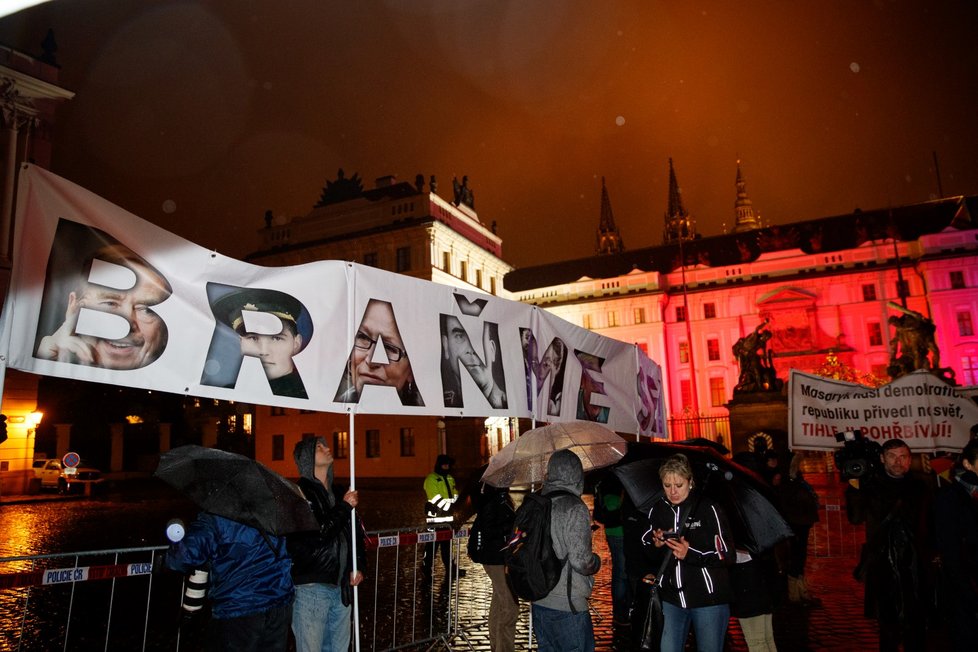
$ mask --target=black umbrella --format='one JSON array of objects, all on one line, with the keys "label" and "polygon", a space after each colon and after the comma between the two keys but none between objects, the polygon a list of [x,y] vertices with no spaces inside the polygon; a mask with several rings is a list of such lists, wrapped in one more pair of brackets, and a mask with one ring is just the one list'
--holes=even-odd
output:
[{"label": "black umbrella", "polygon": [[205,511],[252,526],[267,533],[279,535],[297,531],[316,530],[319,526],[308,503],[300,493],[297,486],[255,460],[234,453],[192,445],[185,445],[164,453],[154,475],[185,494]]},{"label": "black umbrella", "polygon": [[756,554],[769,549],[778,542],[792,536],[793,532],[772,502],[771,490],[761,477],[752,471],[723,457],[713,447],[701,447],[675,443],[641,442],[629,444],[628,452],[615,471],[633,502],[640,510],[648,512],[655,500],[662,496],[661,480],[658,475],[659,466],[667,458],[678,453],[686,455],[692,466],[697,485],[724,510],[732,528],[736,546]]}]

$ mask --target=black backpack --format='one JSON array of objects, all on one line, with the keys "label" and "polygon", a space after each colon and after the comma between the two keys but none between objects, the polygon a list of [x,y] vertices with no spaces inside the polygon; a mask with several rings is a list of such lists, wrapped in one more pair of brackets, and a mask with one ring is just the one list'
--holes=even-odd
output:
[{"label": "black backpack", "polygon": [[[512,536],[504,554],[507,580],[512,591],[519,598],[530,601],[542,599],[551,592],[559,580],[562,568],[566,560],[558,558],[553,548],[551,537],[551,521],[552,499],[561,495],[575,495],[566,491],[556,491],[545,495],[534,493],[527,494],[516,512]],[[568,572],[568,600],[570,603],[571,575]],[[571,610],[575,612],[571,603]]]}]

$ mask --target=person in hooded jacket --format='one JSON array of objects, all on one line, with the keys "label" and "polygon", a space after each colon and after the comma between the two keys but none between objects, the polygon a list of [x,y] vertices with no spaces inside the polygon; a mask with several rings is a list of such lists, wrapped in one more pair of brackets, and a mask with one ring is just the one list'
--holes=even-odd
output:
[{"label": "person in hooded jacket", "polygon": [[[454,478],[451,473],[454,460],[448,455],[442,454],[437,456],[433,472],[426,477],[423,485],[426,496],[425,510],[428,527],[452,527],[454,522],[453,509],[459,495]],[[430,581],[432,574],[436,547],[440,553],[447,575],[453,579],[451,559],[451,543],[448,539],[425,545],[422,570],[426,579]],[[458,577],[464,577],[467,573],[462,569],[457,569]]]},{"label": "person in hooded jacket", "polygon": [[[549,461],[547,473],[541,493],[547,495],[556,492],[568,492],[552,497],[551,518],[551,536],[553,548],[557,557],[565,560],[558,583],[548,595],[532,604],[533,629],[538,641],[540,652],[590,652],[594,650],[594,636],[588,601],[592,591],[594,576],[600,568],[600,558],[592,549],[591,520],[589,510],[580,498],[583,491],[583,466],[577,455],[567,449],[554,452]],[[570,575],[570,595],[568,595],[568,575]]]},{"label": "person in hooded jacket", "polygon": [[340,501],[333,493],[333,457],[324,437],[303,438],[294,448],[294,458],[300,474],[298,484],[320,525],[320,531],[294,533],[288,536],[287,545],[293,560],[292,577],[296,587],[296,596],[292,620],[297,652],[347,652],[351,638],[352,591],[363,579],[362,571],[353,571],[353,552],[355,547],[358,563],[364,559],[363,525],[357,519],[357,536],[354,544],[351,529],[351,513],[358,503],[357,491],[347,491]]},{"label": "person in hooded jacket", "polygon": [[172,544],[166,554],[165,563],[168,568],[185,574],[204,567],[209,571],[208,597],[212,606],[212,633],[216,649],[228,652],[286,652],[288,640],[288,626],[291,618],[294,590],[289,572],[290,560],[284,538],[259,531],[254,527],[203,511],[187,529],[182,539]]},{"label": "person in hooded jacket", "polygon": [[675,560],[667,565],[661,585],[662,606],[664,623],[661,639],[661,652],[683,652],[691,624],[693,626],[699,652],[722,652],[733,596],[728,569],[735,559],[733,544],[725,513],[707,496],[696,490],[691,466],[686,455],[676,454],[665,460],[660,467],[659,474],[663,487],[663,497],[655,502],[649,513],[650,528],[643,537],[648,553],[662,560],[661,554],[671,554]]}]

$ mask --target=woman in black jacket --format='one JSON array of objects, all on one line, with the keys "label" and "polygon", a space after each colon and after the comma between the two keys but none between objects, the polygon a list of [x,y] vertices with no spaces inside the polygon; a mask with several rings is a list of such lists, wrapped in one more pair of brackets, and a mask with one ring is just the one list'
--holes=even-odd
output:
[{"label": "woman in black jacket", "polygon": [[666,567],[661,587],[665,621],[661,641],[661,652],[683,652],[691,624],[694,630],[699,652],[719,652],[723,650],[732,594],[727,567],[734,561],[733,545],[724,512],[709,498],[696,491],[691,466],[685,455],[677,454],[667,459],[660,467],[659,476],[663,486],[663,497],[654,504],[649,514],[650,528],[643,537],[648,552],[661,558],[661,554],[671,554],[674,559]]}]

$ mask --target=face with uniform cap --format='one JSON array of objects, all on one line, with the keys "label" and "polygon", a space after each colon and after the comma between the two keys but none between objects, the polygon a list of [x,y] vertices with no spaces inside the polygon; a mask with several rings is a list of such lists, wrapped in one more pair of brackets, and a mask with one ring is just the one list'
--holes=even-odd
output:
[{"label": "face with uniform cap", "polygon": [[239,333],[241,337],[241,355],[259,358],[267,378],[271,380],[290,374],[294,369],[293,358],[302,348],[302,338],[295,330],[295,323],[282,319],[283,328],[280,333],[273,335],[268,335],[251,332]]},{"label": "face with uniform cap", "polygon": [[242,289],[223,296],[215,302],[215,314],[239,335],[242,355],[256,358],[260,361],[268,379],[273,380],[291,374],[295,369],[292,357],[301,351],[306,343],[296,323],[302,307],[298,301],[285,293],[264,289]]}]

